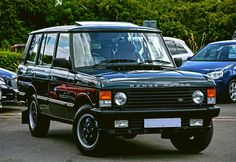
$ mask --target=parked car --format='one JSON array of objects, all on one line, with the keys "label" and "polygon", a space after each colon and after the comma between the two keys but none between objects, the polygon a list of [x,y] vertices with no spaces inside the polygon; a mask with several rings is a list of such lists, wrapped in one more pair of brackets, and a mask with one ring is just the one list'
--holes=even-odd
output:
[{"label": "parked car", "polygon": [[164,37],[165,42],[173,58],[182,58],[183,62],[186,61],[186,60],[194,55],[193,53],[186,44],[183,40],[175,38],[169,37]]},{"label": "parked car", "polygon": [[190,60],[184,63],[179,69],[184,70],[198,72],[205,74],[214,79],[217,87],[217,94],[219,97],[221,96],[232,102],[236,102],[236,40],[231,40],[227,41],[223,41],[215,42],[209,44],[196,53],[194,57]]},{"label": "parked car", "polygon": [[21,64],[18,69],[19,99],[25,100],[29,108],[22,113],[22,123],[29,123],[30,132],[34,136],[45,136],[49,130],[50,120],[54,120],[71,124],[73,125],[73,134],[77,147],[83,154],[90,155],[102,153],[101,147],[109,138],[105,135],[123,136],[127,138],[133,138],[138,134],[161,133],[163,138],[169,138],[174,146],[181,151],[188,152],[199,152],[205,149],[210,143],[213,132],[212,118],[218,116],[220,109],[215,106],[215,85],[213,80],[199,73],[181,72],[177,70],[175,63],[169,53],[159,30],[152,28],[138,26],[130,23],[114,22],[77,22],[76,25],[52,27],[31,32],[26,46],[27,48]]},{"label": "parked car", "polygon": [[12,45],[10,48],[11,53],[12,52],[16,52],[23,53],[25,48],[25,44],[14,44],[16,45]]},{"label": "parked car", "polygon": [[0,68],[0,104],[6,104],[13,103],[17,103],[16,96],[18,90],[17,89],[17,77],[16,73],[10,71],[2,68]]}]

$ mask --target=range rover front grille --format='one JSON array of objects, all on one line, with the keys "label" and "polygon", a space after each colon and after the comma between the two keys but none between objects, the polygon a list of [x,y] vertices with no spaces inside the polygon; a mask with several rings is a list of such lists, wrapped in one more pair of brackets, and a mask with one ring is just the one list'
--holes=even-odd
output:
[{"label": "range rover front grille", "polygon": [[203,103],[199,105],[195,104],[192,99],[192,93],[197,89],[189,89],[191,88],[185,89],[181,88],[181,89],[172,88],[166,89],[162,88],[164,89],[155,89],[149,90],[151,89],[139,90],[132,90],[122,91],[126,93],[128,100],[126,104],[125,104],[123,108],[164,108],[162,109],[171,108],[177,108],[179,107],[188,109],[189,108],[195,108],[200,107],[206,104],[206,90],[204,89],[200,89],[204,94],[205,98]]}]

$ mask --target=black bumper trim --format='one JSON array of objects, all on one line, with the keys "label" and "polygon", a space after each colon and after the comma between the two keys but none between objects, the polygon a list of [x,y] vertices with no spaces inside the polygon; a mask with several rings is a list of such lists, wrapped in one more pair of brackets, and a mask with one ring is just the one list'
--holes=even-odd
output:
[{"label": "black bumper trim", "polygon": [[136,116],[144,117],[148,117],[146,116],[152,117],[150,116],[157,117],[172,117],[179,116],[186,117],[187,114],[190,117],[198,116],[201,117],[207,117],[212,118],[218,116],[220,112],[220,107],[218,107],[214,106],[216,107],[193,109],[144,109],[146,108],[135,110],[106,110],[98,108],[94,108],[91,110],[95,115],[100,116],[126,116],[130,117],[133,116],[138,117]]},{"label": "black bumper trim", "polygon": [[[218,116],[220,111],[220,107],[211,107],[209,108],[194,109],[168,110],[159,110],[155,109],[155,110],[151,109],[133,110],[104,110],[95,108],[91,110],[94,115],[98,121],[100,130],[101,131],[116,135],[134,134],[138,134],[161,133],[174,133],[181,132],[185,133],[190,132],[203,132],[207,130],[210,122],[212,121],[212,118]],[[144,128],[143,123],[144,119],[148,118],[181,118],[181,127],[177,128]],[[129,128],[114,128],[114,120],[129,120]],[[188,125],[190,119],[204,119],[204,125],[201,127],[192,127]]]}]

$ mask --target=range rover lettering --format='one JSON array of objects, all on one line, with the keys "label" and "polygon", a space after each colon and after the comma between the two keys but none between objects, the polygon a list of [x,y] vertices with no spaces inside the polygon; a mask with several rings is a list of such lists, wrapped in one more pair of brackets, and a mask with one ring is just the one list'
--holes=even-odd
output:
[{"label": "range rover lettering", "polygon": [[73,137],[78,148],[84,155],[95,155],[100,152],[103,145],[109,135],[133,138],[139,134],[161,133],[162,138],[170,139],[174,146],[180,151],[197,153],[205,149],[209,144],[212,138],[213,130],[212,118],[218,116],[220,108],[215,106],[216,98],[216,90],[214,81],[208,76],[198,73],[178,71],[176,66],[182,63],[178,60],[173,60],[167,49],[160,31],[156,29],[138,26],[130,23],[120,22],[76,22],[76,25],[51,27],[31,32],[28,39],[24,56],[22,61],[18,68],[18,86],[19,90],[18,99],[24,100],[28,107],[22,114],[22,123],[28,123],[31,134],[36,137],[47,136],[51,119],[52,120],[73,124]]}]

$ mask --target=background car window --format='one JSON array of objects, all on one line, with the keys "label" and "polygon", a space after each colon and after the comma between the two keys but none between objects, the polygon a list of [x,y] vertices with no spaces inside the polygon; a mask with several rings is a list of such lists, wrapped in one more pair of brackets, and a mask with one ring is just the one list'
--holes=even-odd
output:
[{"label": "background car window", "polygon": [[180,54],[188,53],[185,49],[179,42],[175,42],[179,55]]},{"label": "background car window", "polygon": [[53,56],[54,48],[57,34],[45,34],[43,38],[42,45],[40,51],[40,55],[39,64],[46,65],[44,66],[50,65],[52,64],[52,60]]},{"label": "background car window", "polygon": [[236,45],[231,45],[229,49],[229,51],[228,58],[231,59],[235,60],[236,58]]},{"label": "background car window", "polygon": [[178,52],[176,48],[176,46],[174,42],[175,41],[171,41],[167,40],[165,41],[168,48],[171,54],[174,55],[178,54]]},{"label": "background car window", "polygon": [[63,34],[60,34],[58,45],[57,50],[56,58],[66,58],[64,59],[69,60],[70,53],[69,52],[69,34],[65,33],[61,33]]},{"label": "background car window", "polygon": [[228,48],[226,48],[220,45],[208,45],[195,54],[195,56],[190,60],[195,61],[212,61],[223,60],[227,60],[228,56]]},{"label": "background car window", "polygon": [[25,63],[30,64],[34,64],[36,60],[36,56],[38,49],[38,48],[40,44],[42,35],[40,34],[36,35],[33,37],[29,50],[30,49],[26,59],[28,61]]}]

